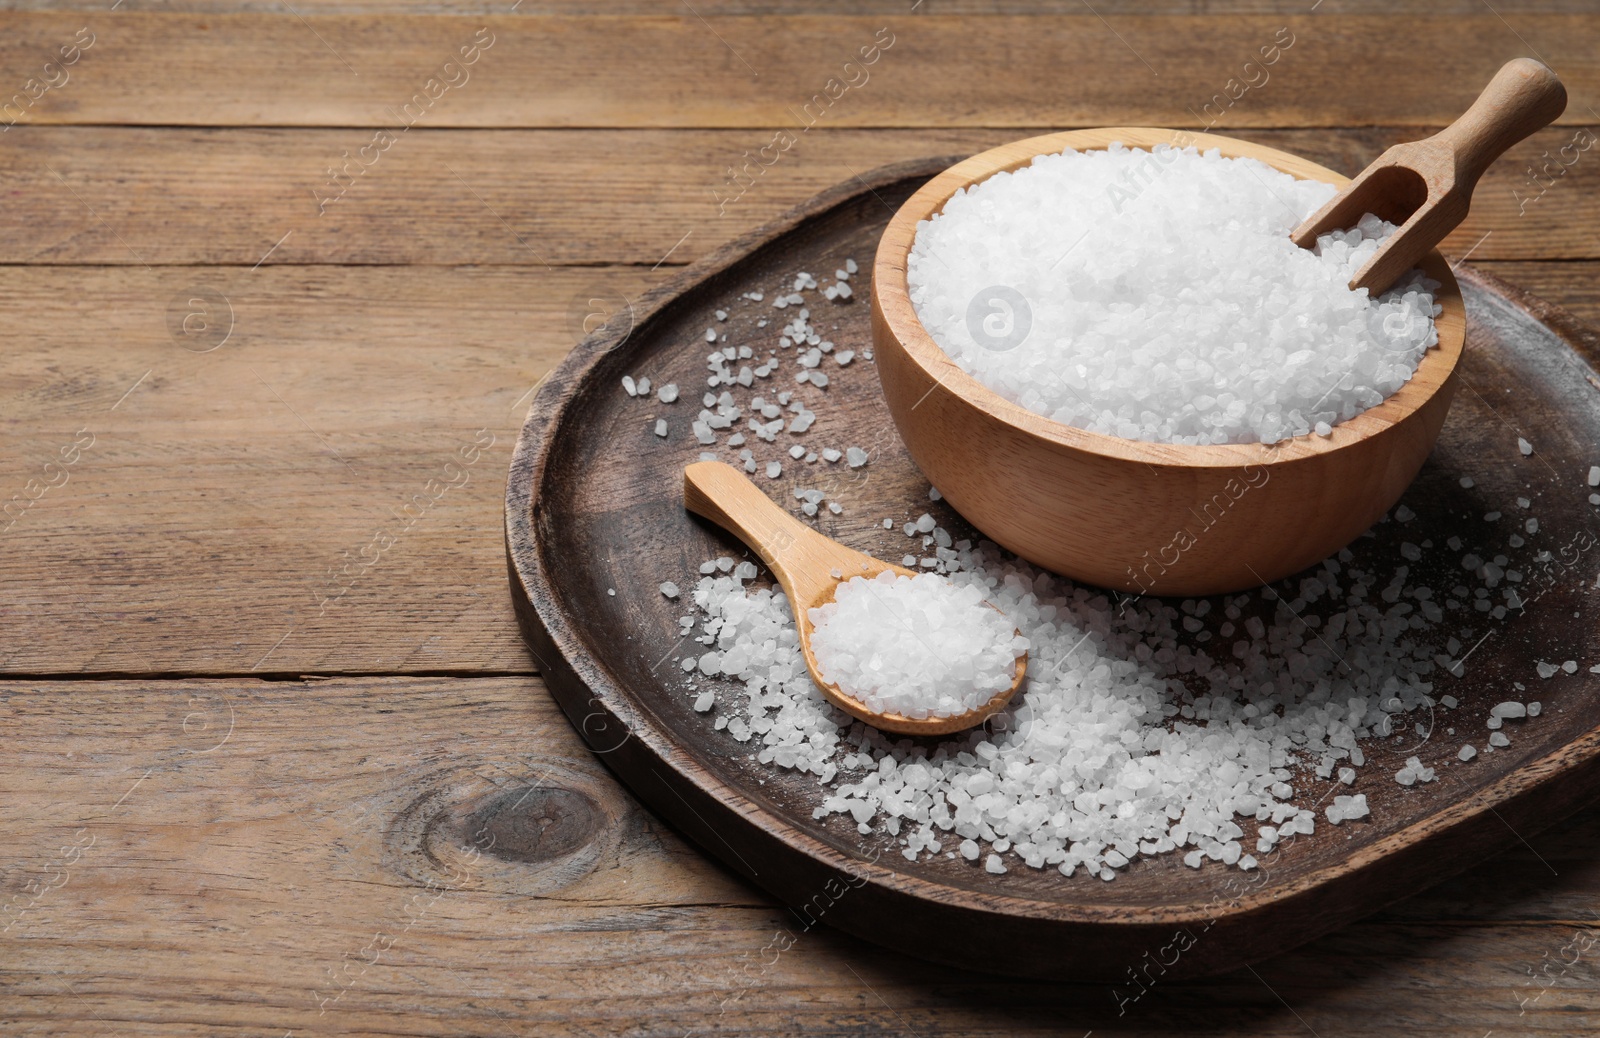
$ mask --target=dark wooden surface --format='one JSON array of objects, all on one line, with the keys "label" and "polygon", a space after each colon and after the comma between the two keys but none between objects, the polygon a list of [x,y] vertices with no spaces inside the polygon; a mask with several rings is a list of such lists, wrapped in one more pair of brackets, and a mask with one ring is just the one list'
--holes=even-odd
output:
[{"label": "dark wooden surface", "polygon": [[[663,580],[690,588],[704,559],[753,556],[735,537],[685,513],[680,472],[706,449],[737,465],[738,448],[701,446],[688,429],[699,403],[630,398],[618,383],[625,372],[687,387],[704,382],[707,326],[738,343],[769,343],[784,312],[744,294],[778,295],[798,271],[828,271],[873,250],[892,212],[946,163],[936,160],[865,172],[684,274],[576,350],[539,391],[512,465],[507,501],[508,544],[521,617],[557,699],[593,748],[639,795],[712,854],[791,905],[812,904],[831,879],[853,888],[831,925],[950,964],[978,953],[992,972],[1117,983],[1145,950],[1167,946],[1178,930],[1206,935],[1161,969],[1172,978],[1216,973],[1270,957],[1467,867],[1466,852],[1503,849],[1590,801],[1600,789],[1600,683],[1587,674],[1547,683],[1536,678],[1535,660],[1600,657],[1587,570],[1597,567],[1595,515],[1582,474],[1600,433],[1600,392],[1590,383],[1600,352],[1560,314],[1541,324],[1519,291],[1460,267],[1471,318],[1458,402],[1425,469],[1401,501],[1417,518],[1387,523],[1355,544],[1354,566],[1450,597],[1462,553],[1508,554],[1528,607],[1501,620],[1459,612],[1417,634],[1443,652],[1447,639],[1481,640],[1459,678],[1440,671],[1432,693],[1460,703],[1407,719],[1434,726],[1427,739],[1371,740],[1355,786],[1372,804],[1372,821],[1318,832],[1274,851],[1254,876],[1214,864],[1197,871],[1177,867],[1173,855],[1138,861],[1114,882],[1018,867],[994,877],[975,864],[931,855],[908,863],[884,832],[862,837],[847,814],[815,821],[816,778],[754,762],[752,748],[713,726],[743,697],[741,684],[712,682],[719,703],[707,713],[690,706],[707,683],[687,677],[677,664],[705,648],[681,637],[677,618],[694,608],[656,592]],[[978,536],[943,500],[934,504],[891,419],[872,360],[828,370],[827,388],[793,387],[789,364],[747,392],[767,396],[789,387],[820,416],[812,432],[752,445],[758,467],[779,460],[783,475],[755,481],[802,522],[792,490],[820,488],[845,508],[807,523],[846,545],[888,560],[919,551],[898,526],[928,510],[958,538]],[[1513,745],[1464,764],[1455,758],[1462,742],[1484,743],[1489,707],[1513,694],[1513,681],[1531,685],[1548,714],[1507,729]],[[812,322],[842,344],[872,340],[864,280],[849,302],[808,297]],[[787,447],[802,440],[810,447],[864,445],[871,460],[861,470],[790,460]],[[1442,777],[1409,790],[1391,778],[1413,754]],[[1334,786],[1301,770],[1296,804],[1315,811]],[[1539,532],[1508,548],[1507,533],[1525,533],[1518,496],[1538,501]],[[1537,460],[1519,454],[1516,431],[1540,430]],[[1417,563],[1400,554],[1402,541],[1437,546]],[[1270,620],[1271,598],[1258,595],[1253,607]],[[1214,617],[1236,597],[1217,596]],[[1472,386],[1494,387],[1492,404]],[[1518,819],[1513,832],[1496,815]]]},{"label": "dark wooden surface", "polygon": [[[1566,117],[1495,167],[1448,252],[1600,322],[1595,151],[1539,190],[1524,171],[1599,119],[1593,3],[1387,0],[1143,0],[1122,4],[692,0],[690,5],[576,0],[275,1],[0,3],[0,99],[20,94],[85,26],[96,43],[0,137],[0,499],[39,494],[0,537],[1,888],[25,913],[0,936],[0,1030],[27,1035],[554,1034],[1214,1034],[1582,1034],[1600,1019],[1594,959],[1600,816],[1591,810],[1390,909],[1288,954],[1204,984],[1158,984],[1120,1014],[1106,986],[1010,982],[919,962],[795,920],[623,792],[554,706],[518,633],[504,576],[503,481],[532,387],[577,340],[591,300],[615,306],[827,186],[889,161],[973,151],[1034,132],[1142,120],[1202,128],[1196,112],[1280,26],[1297,33],[1296,47],[1215,126],[1353,173],[1389,144],[1448,122],[1507,57],[1537,54],[1561,71],[1574,98]],[[881,25],[897,37],[873,72],[736,202],[717,211],[727,165],[762,146]],[[450,90],[342,196],[318,213],[328,167],[355,153],[482,26],[496,35],[466,84]],[[207,290],[225,296],[228,336],[171,328]],[[92,433],[65,477],[42,466]],[[462,474],[459,451],[488,439],[495,439]]]}]

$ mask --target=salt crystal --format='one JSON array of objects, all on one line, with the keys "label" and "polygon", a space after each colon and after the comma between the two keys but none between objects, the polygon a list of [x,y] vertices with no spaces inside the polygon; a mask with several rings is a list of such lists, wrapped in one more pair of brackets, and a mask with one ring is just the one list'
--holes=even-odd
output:
[{"label": "salt crystal", "polygon": [[658,437],[666,437],[668,433],[668,426],[666,420],[662,419],[658,419],[655,423],[654,428],[654,434]]},{"label": "salt crystal", "polygon": [[701,713],[708,712],[713,706],[715,702],[715,697],[714,693],[708,691],[701,694],[697,697],[693,705],[694,710]]},{"label": "salt crystal", "polygon": [[680,591],[678,585],[670,581],[660,584],[659,589],[662,594],[669,599],[675,599],[679,597]]},{"label": "salt crystal", "polygon": [[1473,478],[1469,476],[1462,476],[1459,481],[1460,486],[1465,489],[1470,489],[1475,486],[1475,482]]},{"label": "salt crystal", "polygon": [[1477,755],[1477,751],[1472,745],[1463,745],[1458,752],[1457,757],[1460,761],[1469,761]]},{"label": "salt crystal", "polygon": [[1405,383],[1438,336],[1433,326],[1435,283],[1414,270],[1378,299],[1348,290],[1349,278],[1395,228],[1375,218],[1319,239],[1315,251],[1296,248],[1288,233],[1335,193],[1328,183],[1294,178],[1254,159],[1233,159],[1191,148],[1130,149],[1117,145],[1109,149],[1037,156],[1030,164],[957,192],[932,219],[919,223],[906,268],[911,300],[923,326],[958,365],[1005,398],[1056,421],[1123,438],[1178,443],[1273,442],[1338,424],[1377,404]]},{"label": "salt crystal", "polygon": [[663,403],[670,403],[674,402],[678,399],[679,393],[677,385],[672,383],[668,383],[658,388],[657,393],[658,400]]},{"label": "salt crystal", "polygon": [[1369,816],[1370,812],[1364,793],[1354,795],[1336,795],[1332,803],[1326,809],[1326,814],[1330,823],[1337,824],[1350,820],[1355,820]]},{"label": "salt crystal", "polygon": [[1518,449],[1523,456],[1530,456],[1533,452],[1533,447],[1531,443],[1525,439],[1519,437],[1517,441]]},{"label": "salt crystal", "polygon": [[781,463],[776,461],[772,461],[767,463],[765,470],[767,477],[771,479],[776,479],[781,476],[782,468]]},{"label": "salt crystal", "polygon": [[845,455],[847,461],[850,468],[859,468],[865,466],[868,460],[868,456],[866,452],[860,448],[852,446],[847,449]]}]

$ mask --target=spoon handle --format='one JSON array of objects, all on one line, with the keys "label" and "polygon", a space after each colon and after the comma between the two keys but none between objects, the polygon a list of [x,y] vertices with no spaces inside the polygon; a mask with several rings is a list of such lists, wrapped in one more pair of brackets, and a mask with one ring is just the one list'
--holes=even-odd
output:
[{"label": "spoon handle", "polygon": [[819,587],[833,583],[828,571],[848,562],[853,553],[799,522],[773,501],[741,472],[724,462],[704,461],[690,464],[684,468],[684,504],[688,510],[728,530],[754,550],[797,599],[809,603]]},{"label": "spoon handle", "polygon": [[1567,103],[1566,90],[1557,75],[1541,61],[1523,57],[1504,64],[1470,108],[1433,139],[1449,148],[1455,158],[1457,184],[1470,192],[1472,186],[1491,163],[1512,146],[1551,123],[1563,113]]}]

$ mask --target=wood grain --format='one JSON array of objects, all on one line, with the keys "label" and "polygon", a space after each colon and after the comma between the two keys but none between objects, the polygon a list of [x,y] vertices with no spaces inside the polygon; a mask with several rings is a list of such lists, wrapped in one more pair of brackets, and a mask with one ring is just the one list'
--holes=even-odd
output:
[{"label": "wood grain", "polygon": [[[909,9],[916,18],[936,15],[992,16],[1084,14],[1082,7],[1053,0],[777,0],[696,0],[692,8],[702,16],[775,15],[905,15]],[[663,6],[651,0],[471,0],[303,0],[293,6],[299,13],[320,15],[429,14],[460,16],[500,15],[527,18],[542,16],[660,16]],[[1111,8],[1095,7],[1114,18],[1130,15],[1303,15],[1314,9],[1322,18],[1332,14],[1397,16],[1478,15],[1486,10],[1480,0],[1340,0],[1337,9],[1314,7],[1315,0],[1120,0]],[[115,9],[120,12],[187,13],[285,13],[279,0],[125,0]],[[0,11],[101,12],[108,6],[99,0],[2,0]],[[1515,14],[1591,14],[1594,6],[1587,0],[1531,0],[1516,5]]]},{"label": "wood grain", "polygon": [[[12,315],[0,366],[0,502],[18,493],[85,427],[97,437],[63,485],[49,489],[0,539],[1,672],[17,674],[122,673],[500,672],[530,672],[538,666],[519,638],[503,582],[501,494],[509,448],[527,405],[524,395],[577,341],[591,306],[619,306],[665,276],[668,269],[564,268],[552,274],[511,268],[265,267],[233,286],[244,271],[65,267],[10,268],[3,273]],[[321,616],[319,602],[346,584],[328,576],[358,554],[399,508],[485,426],[498,438],[467,486],[451,490]],[[1487,267],[1600,324],[1600,263],[1495,263]],[[193,354],[171,337],[166,308],[194,285],[226,288],[236,317],[229,341],[213,353]],[[147,370],[151,374],[122,404],[110,408]],[[229,618],[227,638],[216,637],[219,617]]]},{"label": "wood grain", "polygon": [[[317,193],[327,164],[370,140],[370,132],[347,130],[226,130],[18,127],[0,151],[0,173],[14,203],[0,229],[0,263],[243,266],[289,264],[638,264],[648,267],[686,263],[841,180],[891,162],[936,155],[968,155],[1018,138],[1016,130],[829,130],[798,143],[765,172],[730,188],[726,168],[771,140],[771,131],[413,131],[332,204],[319,205]],[[1600,259],[1600,151],[1588,149],[1569,167],[1559,155],[1578,130],[1551,127],[1516,148],[1485,175],[1466,223],[1443,245],[1445,254],[1482,259]],[[1218,131],[1293,153],[1347,175],[1357,172],[1391,144],[1418,135],[1410,129],[1249,131],[1219,124]],[[1525,168],[1548,152],[1554,165],[1543,182],[1530,181]]]},{"label": "wood grain", "polygon": [[[510,448],[535,383],[583,332],[581,323],[593,306],[617,306],[651,279],[646,271],[264,268],[252,274],[233,271],[20,268],[7,272],[9,305],[31,322],[0,351],[0,503],[39,481],[47,487],[30,507],[1,521],[0,665],[16,674],[78,671],[206,673],[439,670],[528,671],[534,664],[512,626],[500,545],[500,503]],[[170,332],[170,307],[183,316],[195,291],[225,290],[235,316],[229,340],[211,352],[193,353]],[[62,447],[93,437],[70,468],[45,471]],[[468,466],[460,451],[494,441]]]},{"label": "wood grain", "polygon": [[[701,16],[669,7],[670,16],[560,17],[241,13],[12,13],[5,18],[10,45],[0,55],[0,82],[19,90],[44,67],[87,21],[95,40],[63,84],[20,113],[30,123],[189,125],[397,126],[400,106],[426,88],[438,95],[419,123],[434,127],[769,127],[793,126],[816,93],[832,88],[837,103],[817,105],[830,125],[1067,127],[1102,125],[1200,126],[1202,104],[1227,92],[1230,79],[1258,82],[1230,110],[1232,127],[1384,125],[1442,125],[1464,110],[1496,67],[1531,48],[1565,76],[1575,97],[1595,96],[1600,80],[1585,45],[1600,23],[1595,14],[1517,14],[1514,29],[1491,10],[1443,16],[1411,16],[1403,33],[1385,16],[1343,14],[1156,16],[1117,16],[1115,27],[1089,10],[1048,16],[920,16],[898,15]],[[1244,68],[1282,27],[1292,45],[1269,70]],[[1352,68],[1384,68],[1384,90],[1341,89]],[[444,70],[482,26],[489,44],[469,69]],[[872,46],[884,47],[866,68],[843,69]],[[447,89],[425,87],[430,77],[441,77]],[[1079,69],[1066,80],[1045,70]],[[1594,118],[1574,111],[1572,124]]]},{"label": "wood grain", "polygon": [[990,979],[881,951],[827,927],[811,928],[704,858],[620,791],[533,678],[70,682],[0,684],[0,715],[10,736],[0,767],[0,814],[8,820],[0,889],[12,909],[0,937],[0,1023],[9,1033],[162,1035],[509,1034],[891,1034],[934,1036],[1229,1034],[1391,1036],[1398,1021],[1415,1034],[1583,1033],[1600,1013],[1593,954],[1581,951],[1599,932],[1590,908],[1600,889],[1600,811],[1590,811],[1389,911],[1259,967],[1198,984],[1157,983],[1121,1012],[1109,987]]}]

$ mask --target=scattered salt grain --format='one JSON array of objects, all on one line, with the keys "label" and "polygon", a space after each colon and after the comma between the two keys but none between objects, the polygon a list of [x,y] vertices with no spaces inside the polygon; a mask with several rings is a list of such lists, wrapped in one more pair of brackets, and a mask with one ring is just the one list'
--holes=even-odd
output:
[{"label": "scattered salt grain", "polygon": [[674,599],[678,598],[680,594],[680,590],[677,584],[670,581],[660,583],[659,590],[667,599]]},{"label": "scattered salt grain", "polygon": [[1472,489],[1475,485],[1475,480],[1469,476],[1462,476],[1459,481],[1460,486],[1465,489]]},{"label": "scattered salt grain", "polygon": [[1533,452],[1533,447],[1531,443],[1525,439],[1519,437],[1517,441],[1518,449],[1523,456],[1530,456]]},{"label": "scattered salt grain", "polygon": [[657,399],[663,403],[673,403],[679,398],[679,390],[676,384],[668,383],[658,388],[657,393]]},{"label": "scattered salt grain", "polygon": [[1469,761],[1477,756],[1477,751],[1472,745],[1463,745],[1458,752],[1457,757],[1461,762]]},{"label": "scattered salt grain", "polygon": [[715,697],[714,693],[708,691],[700,694],[696,699],[693,705],[695,711],[703,713],[711,710],[715,702]]},{"label": "scattered salt grain", "polygon": [[780,462],[772,461],[767,463],[765,470],[767,477],[771,479],[776,479],[780,477],[782,472],[782,467]]},{"label": "scattered salt grain", "polygon": [[659,419],[655,422],[654,429],[654,434],[658,437],[666,437],[668,433],[668,426],[665,419]]},{"label": "scattered salt grain", "polygon": [[861,448],[852,446],[846,449],[845,456],[850,468],[860,468],[866,465],[868,460],[868,454]]},{"label": "scattered salt grain", "polygon": [[1337,825],[1345,821],[1361,819],[1369,816],[1370,812],[1364,793],[1354,795],[1337,795],[1326,809],[1326,815],[1330,823]]}]

